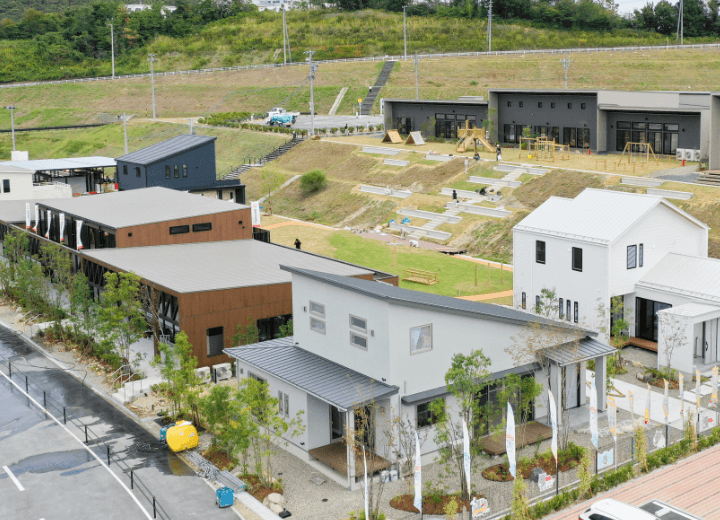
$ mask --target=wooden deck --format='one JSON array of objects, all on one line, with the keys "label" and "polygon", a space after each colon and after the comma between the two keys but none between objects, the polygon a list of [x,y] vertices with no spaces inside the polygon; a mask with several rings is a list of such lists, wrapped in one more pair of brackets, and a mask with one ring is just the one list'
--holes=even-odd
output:
[{"label": "wooden deck", "polygon": [[654,342],[634,337],[628,337],[628,345],[633,346],[644,349],[654,352],[658,352],[658,344]]},{"label": "wooden deck", "polygon": [[[346,445],[342,442],[338,442],[308,451],[309,454],[316,459],[344,475],[348,474]],[[367,452],[366,455],[367,460],[368,472],[370,474],[387,469],[391,466],[391,463],[385,459],[371,452]],[[355,457],[355,476],[363,475],[364,471],[364,467],[362,455]]]},{"label": "wooden deck", "polygon": [[[524,435],[521,436],[522,428],[516,426],[516,449],[531,444],[535,443],[540,439],[545,440],[552,437],[552,428],[548,426],[534,422],[529,422],[525,428]],[[485,436],[480,440],[480,444],[483,450],[492,455],[500,455],[506,453],[505,432],[503,431],[497,434]]]}]

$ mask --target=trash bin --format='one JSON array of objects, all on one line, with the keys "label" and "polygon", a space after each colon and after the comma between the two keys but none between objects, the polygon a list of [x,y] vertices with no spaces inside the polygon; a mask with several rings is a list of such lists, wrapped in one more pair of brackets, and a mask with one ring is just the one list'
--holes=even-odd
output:
[{"label": "trash bin", "polygon": [[221,508],[232,506],[234,502],[234,492],[232,488],[226,487],[222,487],[216,491],[216,505]]}]

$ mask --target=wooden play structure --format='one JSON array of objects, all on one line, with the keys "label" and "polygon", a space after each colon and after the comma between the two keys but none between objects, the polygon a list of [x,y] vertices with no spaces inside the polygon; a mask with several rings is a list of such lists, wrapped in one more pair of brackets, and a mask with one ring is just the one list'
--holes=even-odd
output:
[{"label": "wooden play structure", "polygon": [[484,128],[470,128],[469,120],[465,120],[465,128],[459,128],[457,132],[459,140],[456,149],[457,152],[466,152],[471,145],[474,146],[474,151],[477,151],[477,146],[478,142],[483,146],[486,151],[495,153],[497,148],[489,143],[486,137],[486,133]]},{"label": "wooden play structure", "polygon": [[417,269],[410,268],[405,270],[405,273],[403,279],[405,281],[409,281],[431,285],[439,283],[439,277],[437,272],[433,272]]},{"label": "wooden play structure", "polygon": [[383,138],[382,143],[402,144],[403,142],[402,138],[397,130],[388,130]]},{"label": "wooden play structure", "polygon": [[659,161],[653,150],[652,145],[646,142],[640,142],[636,143],[632,142],[627,142],[620,158],[617,164],[620,166],[627,154],[627,160],[628,164],[638,164],[643,168],[650,160],[650,155],[658,165]]},{"label": "wooden play structure", "polygon": [[[519,158],[522,158],[523,152],[537,160],[554,162],[557,156],[561,160],[570,160],[570,155],[569,146],[555,143],[554,139],[550,140],[545,137],[521,137],[521,148]],[[522,151],[522,142],[527,143],[527,149]]]},{"label": "wooden play structure", "polygon": [[409,134],[405,142],[405,145],[424,145],[425,143],[424,139],[420,131],[414,131]]}]

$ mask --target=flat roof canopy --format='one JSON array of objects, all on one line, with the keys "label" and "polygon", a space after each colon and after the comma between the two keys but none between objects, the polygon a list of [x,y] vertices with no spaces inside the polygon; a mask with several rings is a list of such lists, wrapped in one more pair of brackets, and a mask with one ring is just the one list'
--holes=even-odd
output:
[{"label": "flat roof canopy", "polygon": [[546,357],[554,362],[559,366],[565,366],[609,355],[614,353],[618,350],[611,346],[598,341],[596,339],[588,337],[583,337],[581,339],[545,349],[544,353]]},{"label": "flat roof canopy", "polygon": [[296,346],[293,336],[249,345],[224,349],[225,353],[290,384],[295,387],[343,411],[359,407],[371,401],[384,398],[398,393],[398,387],[386,384]]},{"label": "flat roof canopy", "polygon": [[0,163],[0,166],[6,165],[13,166],[34,172],[49,171],[72,170],[99,168],[116,167],[116,160],[113,158],[98,156],[93,156],[89,157],[84,157],[53,159],[30,160],[24,161],[7,161]]}]

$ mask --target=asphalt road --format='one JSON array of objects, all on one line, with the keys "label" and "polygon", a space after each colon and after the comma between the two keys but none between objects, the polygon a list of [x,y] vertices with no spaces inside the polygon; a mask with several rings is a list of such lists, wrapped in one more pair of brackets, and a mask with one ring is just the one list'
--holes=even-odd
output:
[{"label": "asphalt road", "polygon": [[706,520],[720,520],[720,502],[717,495],[720,478],[716,468],[720,462],[720,447],[714,447],[694,456],[635,480],[592,500],[548,518],[552,520],[577,520],[580,513],[586,510],[591,503],[603,498],[613,498],[637,506],[654,499],[661,500]]},{"label": "asphalt road", "polygon": [[[346,124],[354,127],[361,126],[365,127],[369,124],[375,126],[383,123],[383,117],[381,116],[315,116],[314,120],[315,124],[315,128],[344,128]],[[302,115],[297,117],[296,123],[292,127],[296,129],[305,129],[309,130],[311,127],[311,119],[309,115]]]},{"label": "asphalt road", "polygon": [[[32,348],[21,338],[0,326],[0,360],[10,359],[14,368],[12,380],[22,389],[11,387],[6,377],[0,374],[0,519],[36,520],[67,519],[124,519],[147,518],[141,508],[148,510],[152,519],[152,495],[156,497],[159,508],[157,518],[184,519],[222,519],[239,518],[231,509],[217,509],[214,491],[175,454],[168,451],[153,453],[139,452],[136,443],[156,444],[156,439],[139,424]],[[38,388],[46,391],[49,411],[63,423],[62,407],[66,407],[68,432],[51,419],[46,420],[42,407],[44,398]],[[19,371],[29,376],[31,397],[37,400],[38,406],[24,396],[25,380]],[[88,446],[101,460],[96,459],[84,446],[84,425],[88,425],[90,441]],[[132,467],[136,481],[132,496],[125,488],[130,486],[129,472]],[[21,492],[2,466],[7,467],[26,490]],[[112,463],[106,467],[107,452],[104,442],[111,447]],[[0,371],[7,375],[7,367],[0,364]],[[80,439],[75,440],[68,431]]]}]

